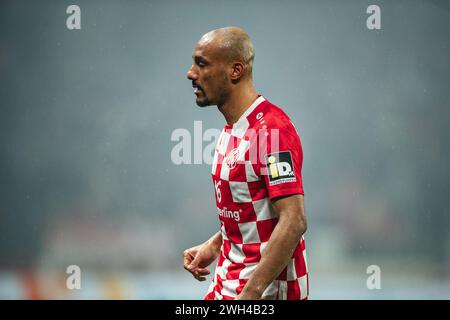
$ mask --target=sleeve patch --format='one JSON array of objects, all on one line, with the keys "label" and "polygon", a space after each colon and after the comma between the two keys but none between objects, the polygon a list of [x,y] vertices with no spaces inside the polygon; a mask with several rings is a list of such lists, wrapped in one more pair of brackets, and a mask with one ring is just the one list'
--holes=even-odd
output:
[{"label": "sleeve patch", "polygon": [[296,178],[293,165],[291,153],[290,151],[283,151],[266,155],[267,171],[268,176],[270,185],[276,185],[282,183],[291,182],[295,182]]}]

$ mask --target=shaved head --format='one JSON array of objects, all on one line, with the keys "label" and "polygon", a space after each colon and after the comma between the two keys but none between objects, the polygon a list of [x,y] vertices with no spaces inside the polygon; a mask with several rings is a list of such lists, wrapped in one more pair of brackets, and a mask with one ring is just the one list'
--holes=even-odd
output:
[{"label": "shaved head", "polygon": [[207,33],[199,40],[199,44],[204,45],[212,45],[218,49],[218,54],[221,55],[225,62],[230,63],[236,61],[243,63],[247,72],[251,77],[254,57],[254,50],[252,41],[246,32],[237,27],[225,27],[223,28],[213,30]]},{"label": "shaved head", "polygon": [[[247,33],[241,29],[236,27],[226,27],[210,31],[202,36],[197,43],[192,55],[193,63],[187,74],[187,78],[192,81],[197,105],[202,107],[212,105],[216,105],[220,107],[231,101],[239,105],[246,105],[249,100],[254,100],[257,95],[253,85],[252,72],[254,56],[254,52],[253,45]],[[243,100],[241,103],[235,102],[240,99]]]}]

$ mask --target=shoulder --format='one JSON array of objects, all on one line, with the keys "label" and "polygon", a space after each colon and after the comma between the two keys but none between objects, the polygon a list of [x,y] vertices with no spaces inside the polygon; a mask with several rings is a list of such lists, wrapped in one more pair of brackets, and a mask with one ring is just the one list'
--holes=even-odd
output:
[{"label": "shoulder", "polygon": [[265,129],[270,131],[276,129],[286,134],[291,134],[298,135],[295,127],[287,113],[280,107],[274,104],[267,100],[264,100],[248,117],[249,125],[256,130]]}]

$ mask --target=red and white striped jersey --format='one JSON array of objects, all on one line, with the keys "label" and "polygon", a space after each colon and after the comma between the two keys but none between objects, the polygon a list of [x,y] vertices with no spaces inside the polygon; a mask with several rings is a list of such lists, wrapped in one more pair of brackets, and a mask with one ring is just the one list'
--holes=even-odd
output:
[{"label": "red and white striped jersey", "polygon": [[[219,217],[223,241],[213,280],[204,299],[233,299],[240,293],[259,262],[271,235],[278,221],[277,215],[270,201],[276,197],[298,194],[304,194],[301,173],[303,156],[300,138],[292,122],[283,110],[259,96],[234,125],[226,124],[220,135],[215,151],[212,167],[212,177],[215,190],[217,211]],[[308,274],[304,239],[302,236],[287,266],[277,278],[268,286],[263,295],[262,299],[308,299]]]}]

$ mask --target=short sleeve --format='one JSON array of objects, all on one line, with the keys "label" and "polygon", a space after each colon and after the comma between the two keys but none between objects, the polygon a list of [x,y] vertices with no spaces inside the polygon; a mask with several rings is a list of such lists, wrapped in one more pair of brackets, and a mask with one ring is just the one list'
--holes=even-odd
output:
[{"label": "short sleeve", "polygon": [[291,122],[290,124],[278,129],[268,129],[266,135],[265,144],[260,150],[260,175],[265,182],[268,193],[268,197],[271,199],[278,197],[296,194],[304,194],[302,179],[303,152],[300,137]]}]

